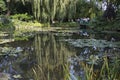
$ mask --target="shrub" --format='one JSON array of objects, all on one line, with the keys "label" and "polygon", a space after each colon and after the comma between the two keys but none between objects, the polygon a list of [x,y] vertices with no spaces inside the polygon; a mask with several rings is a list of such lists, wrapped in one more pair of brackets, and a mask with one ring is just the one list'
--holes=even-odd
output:
[{"label": "shrub", "polygon": [[15,28],[11,20],[5,16],[4,15],[0,15],[0,30],[3,31],[9,31],[7,32],[12,31],[12,33],[15,29]]},{"label": "shrub", "polygon": [[23,21],[28,21],[33,19],[33,17],[29,15],[27,13],[23,14],[16,14],[10,17],[13,19],[17,19]]},{"label": "shrub", "polygon": [[0,13],[1,13],[7,9],[4,1],[2,0],[0,0]]}]

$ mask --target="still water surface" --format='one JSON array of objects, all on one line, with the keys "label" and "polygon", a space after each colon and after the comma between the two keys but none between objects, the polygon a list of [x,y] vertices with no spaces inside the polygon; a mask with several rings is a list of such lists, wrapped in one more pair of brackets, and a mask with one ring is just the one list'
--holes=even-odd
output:
[{"label": "still water surface", "polygon": [[[81,77],[82,80],[86,80],[84,77],[84,72],[82,68],[81,67],[80,62],[86,62],[87,64],[91,64],[91,61],[88,59],[91,58],[91,57],[96,59],[104,56],[105,55],[112,57],[117,56],[119,56],[120,52],[120,39],[119,37],[120,33],[118,32],[104,32],[86,31],[82,30],[80,31],[76,30],[72,31],[69,29],[67,30],[62,30],[59,32],[51,32],[53,31],[47,32],[42,32],[38,33],[31,39],[27,41],[19,41],[1,45],[0,50],[1,48],[0,63],[0,72],[8,74],[10,78],[10,80],[66,80],[65,77],[69,75],[65,75],[68,74],[70,74],[69,79],[72,80],[77,80],[77,77]],[[66,64],[68,68],[66,70],[65,66]],[[96,69],[100,67],[96,66]]]}]

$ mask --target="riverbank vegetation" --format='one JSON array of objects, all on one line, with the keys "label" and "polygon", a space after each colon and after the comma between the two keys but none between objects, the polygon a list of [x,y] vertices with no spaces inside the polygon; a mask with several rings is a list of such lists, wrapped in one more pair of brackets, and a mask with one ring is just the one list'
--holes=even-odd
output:
[{"label": "riverbank vegetation", "polygon": [[[115,29],[115,30],[119,29],[119,23],[118,25],[119,20],[119,16],[120,16],[119,12],[120,12],[119,6],[120,2],[116,0],[112,1],[108,1],[106,6],[108,6],[109,3],[112,3],[112,7],[114,7],[115,14],[113,14],[117,17],[111,21],[109,21],[103,18],[104,14],[107,16],[108,14],[110,18],[111,17],[114,16],[108,12],[109,13],[105,14],[106,11],[103,11],[102,2],[101,0],[97,1],[92,0],[88,1],[84,0],[75,0],[77,1],[66,0],[62,2],[58,0],[43,0],[45,1],[39,0],[31,0],[33,1],[25,0],[1,0],[0,3],[1,7],[0,8],[1,12],[0,13],[8,18],[9,18],[16,23],[17,22],[21,21],[26,22],[27,22],[26,24],[24,23],[22,23],[24,27],[24,24],[26,25],[39,26],[47,26],[45,27],[56,26],[62,27],[67,26],[74,26],[78,27],[80,25],[77,23],[72,24],[74,23],[72,22],[77,22],[77,19],[81,18],[85,18],[89,17],[91,21],[89,25],[89,27],[93,27],[96,29],[103,29],[108,30]],[[19,21],[16,21],[16,19],[19,20]],[[17,26],[16,24],[13,25]],[[19,25],[23,26],[20,24],[19,24]],[[29,25],[27,24],[29,23]]]}]

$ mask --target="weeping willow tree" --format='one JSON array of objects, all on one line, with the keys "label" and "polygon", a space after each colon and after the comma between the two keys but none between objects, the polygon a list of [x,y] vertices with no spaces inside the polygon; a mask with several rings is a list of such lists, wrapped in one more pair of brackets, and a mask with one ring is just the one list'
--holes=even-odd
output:
[{"label": "weeping willow tree", "polygon": [[[32,5],[32,11],[34,15],[35,19],[36,19],[41,22],[46,22],[47,21],[52,22],[55,16],[56,12],[56,8],[58,0],[30,0],[30,1]],[[26,2],[24,1],[23,1],[24,3]]]},{"label": "weeping willow tree", "polygon": [[33,4],[33,9],[34,15],[37,20],[40,20],[40,22],[47,20],[48,22],[53,23],[53,21],[55,18],[56,17],[59,19],[63,19],[65,17],[66,13],[66,8],[67,6],[66,5],[69,0],[34,0],[31,2],[35,4]]},{"label": "weeping willow tree", "polygon": [[66,14],[66,4],[68,0],[64,1],[66,0],[59,0],[57,7],[57,12],[56,16],[60,22],[61,21],[62,21]]},{"label": "weeping willow tree", "polygon": [[[63,19],[67,20],[68,22],[69,20],[75,19],[75,15],[76,15],[76,8],[77,8],[76,4],[79,0],[64,0],[64,2],[62,3],[62,1],[60,1],[58,6],[58,11],[57,12],[58,12],[58,14],[56,14],[58,16],[58,19],[60,19],[60,21],[63,21]],[[60,5],[60,8],[59,8]],[[63,4],[64,3],[64,4]]]},{"label": "weeping willow tree", "polygon": [[39,20],[41,22],[45,22],[45,21],[53,23],[53,20],[56,19],[60,20],[61,21],[65,18],[68,13],[69,13],[68,18],[72,18],[73,16],[76,12],[76,4],[78,0],[71,0],[73,1],[69,0],[22,0],[23,3],[27,2],[25,1],[30,1],[32,5],[32,11],[34,15],[35,19]]},{"label": "weeping willow tree", "polygon": [[68,12],[67,10],[68,14],[68,19],[70,19],[75,18],[77,5],[75,4],[79,1],[77,0],[70,0],[68,5],[69,7],[68,8]]},{"label": "weeping willow tree", "polygon": [[[30,10],[32,10],[31,14],[35,17],[34,18],[41,22],[48,22],[53,23],[54,20],[57,20],[61,22],[66,20],[67,21],[69,20],[78,18],[83,17],[89,17],[93,18],[99,15],[100,15],[100,10],[96,4],[96,2],[102,3],[101,2],[104,0],[90,0],[89,2],[86,0],[5,0],[6,4],[7,2],[8,11],[8,15],[10,11],[14,9],[15,6],[16,8],[15,4],[18,2],[23,2],[23,3],[25,6],[28,1],[29,3],[31,6],[32,7],[27,6],[30,8],[33,8]],[[120,0],[107,0],[107,2],[111,2],[118,6],[120,4]]]},{"label": "weeping willow tree", "polygon": [[[21,0],[25,5],[25,2],[29,1],[31,3],[32,7],[32,12],[35,18],[36,19],[41,22],[48,22],[53,23],[54,20],[57,20],[61,22],[64,20],[68,20],[66,21],[80,17],[84,17],[88,16],[88,17],[92,14],[94,17],[98,11],[98,10],[95,4],[93,4],[97,1],[95,0],[90,0],[90,2],[88,2],[85,0]],[[91,6],[93,7],[90,7]]]}]

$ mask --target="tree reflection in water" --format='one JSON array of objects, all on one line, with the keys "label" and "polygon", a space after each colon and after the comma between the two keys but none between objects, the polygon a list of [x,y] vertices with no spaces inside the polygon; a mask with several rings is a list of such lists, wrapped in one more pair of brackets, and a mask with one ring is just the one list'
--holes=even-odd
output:
[{"label": "tree reflection in water", "polygon": [[35,78],[35,80],[63,80],[64,75],[63,66],[66,62],[68,57],[72,55],[73,53],[74,55],[74,52],[69,50],[68,50],[67,46],[58,40],[58,37],[56,37],[51,33],[42,33],[35,36],[34,44],[36,57],[38,65],[38,66],[33,69]]}]

